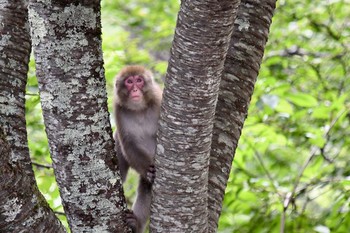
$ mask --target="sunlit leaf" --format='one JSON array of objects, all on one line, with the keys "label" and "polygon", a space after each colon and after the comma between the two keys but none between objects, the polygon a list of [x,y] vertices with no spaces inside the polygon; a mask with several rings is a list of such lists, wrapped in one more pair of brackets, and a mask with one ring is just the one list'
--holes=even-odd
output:
[{"label": "sunlit leaf", "polygon": [[311,116],[314,118],[321,119],[329,119],[330,115],[330,114],[332,110],[330,107],[324,106],[320,106],[315,108],[314,108]]},{"label": "sunlit leaf", "polygon": [[325,226],[319,225],[314,228],[314,229],[316,232],[323,233],[330,233],[331,232],[329,228]]},{"label": "sunlit leaf", "polygon": [[292,105],[287,101],[283,99],[279,99],[278,105],[277,105],[275,109],[276,109],[277,112],[283,113],[287,113],[289,115],[293,114],[294,110]]},{"label": "sunlit leaf", "polygon": [[298,106],[303,107],[313,107],[318,105],[318,102],[316,98],[309,94],[303,93],[292,93],[294,94],[289,94],[286,96],[289,101]]}]

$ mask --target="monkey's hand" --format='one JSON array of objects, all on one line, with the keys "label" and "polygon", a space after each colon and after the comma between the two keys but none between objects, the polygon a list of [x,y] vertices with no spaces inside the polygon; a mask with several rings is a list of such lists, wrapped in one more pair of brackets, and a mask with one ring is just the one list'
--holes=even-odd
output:
[{"label": "monkey's hand", "polygon": [[152,184],[154,183],[155,175],[155,171],[156,173],[154,165],[150,165],[148,168],[146,175],[146,178],[149,183]]}]

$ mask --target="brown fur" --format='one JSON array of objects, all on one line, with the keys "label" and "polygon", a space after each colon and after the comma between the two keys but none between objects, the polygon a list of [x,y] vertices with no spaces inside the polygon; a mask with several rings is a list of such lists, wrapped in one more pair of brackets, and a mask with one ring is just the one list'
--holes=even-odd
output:
[{"label": "brown fur", "polygon": [[[133,206],[133,212],[127,213],[127,221],[135,233],[142,233],[149,216],[151,197],[151,187],[155,176],[154,161],[153,163],[156,147],[156,134],[158,126],[158,122],[162,95],[162,91],[157,83],[155,83],[152,73],[142,66],[127,66],[120,71],[115,80],[115,91],[114,106],[117,129],[115,136],[117,146],[121,151],[118,157],[118,161],[123,181],[124,183],[129,167],[133,167],[140,175],[137,198]],[[141,103],[135,103],[129,98],[127,89],[124,84],[125,78],[137,75],[144,76],[145,84],[142,89],[143,98]]]}]

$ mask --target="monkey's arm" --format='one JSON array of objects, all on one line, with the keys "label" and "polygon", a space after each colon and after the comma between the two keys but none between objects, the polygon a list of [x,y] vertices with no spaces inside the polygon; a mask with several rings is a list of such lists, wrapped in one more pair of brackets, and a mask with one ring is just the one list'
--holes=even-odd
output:
[{"label": "monkey's arm", "polygon": [[144,142],[135,142],[135,140],[126,141],[128,140],[124,141],[124,150],[126,155],[126,159],[131,167],[137,171],[141,176],[143,178],[152,182],[152,176],[154,176],[154,164],[153,159],[154,155],[154,151],[151,152],[146,146],[147,145],[143,145]]},{"label": "monkey's arm", "polygon": [[124,156],[118,139],[117,134],[116,132],[114,136],[115,142],[115,148],[117,156],[118,164],[118,166],[123,183],[125,182],[128,170],[130,166],[128,162],[126,160]]}]

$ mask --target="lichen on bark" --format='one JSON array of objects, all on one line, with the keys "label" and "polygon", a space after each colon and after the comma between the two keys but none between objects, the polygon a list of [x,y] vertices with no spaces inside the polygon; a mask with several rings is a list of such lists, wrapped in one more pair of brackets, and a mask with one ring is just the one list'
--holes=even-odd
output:
[{"label": "lichen on bark", "polygon": [[92,0],[79,2],[61,1],[40,1],[32,0],[29,6],[30,21],[41,101],[46,129],[56,178],[59,186],[64,208],[72,232],[127,232],[126,224],[123,220],[123,215],[126,205],[123,194],[120,177],[113,159],[115,156],[114,145],[107,107],[107,100],[106,85],[104,75],[101,40],[100,2]]}]

